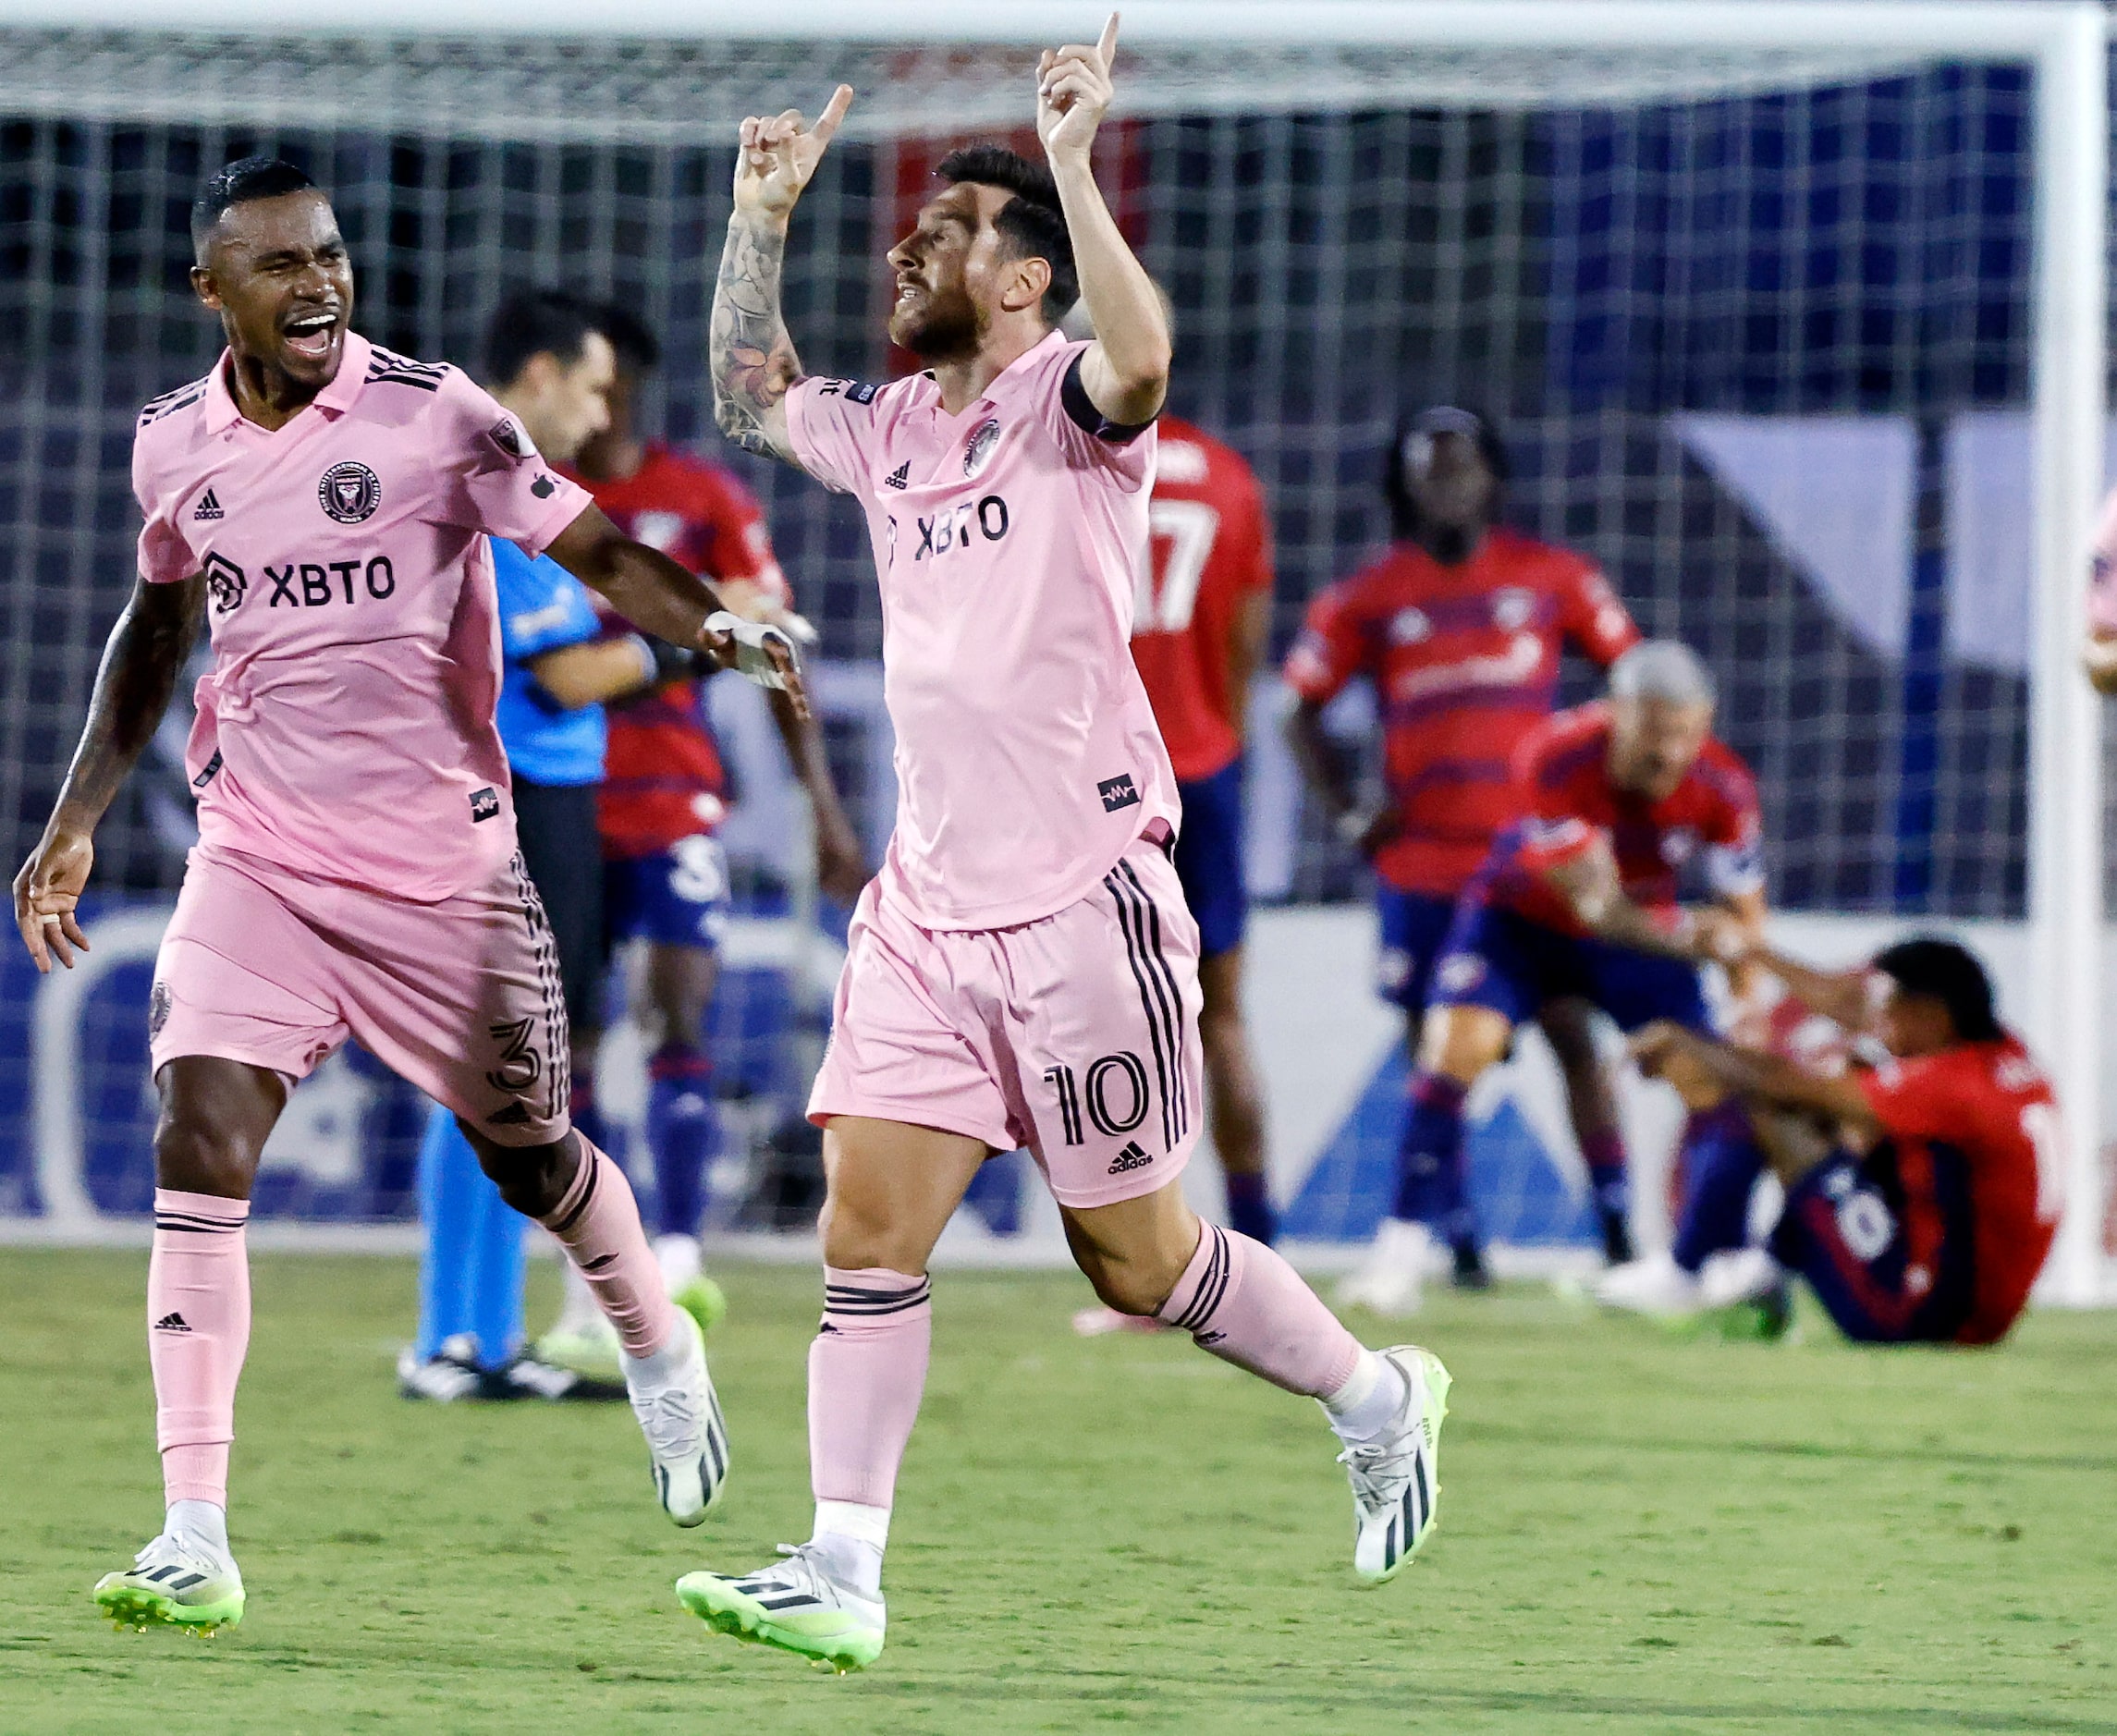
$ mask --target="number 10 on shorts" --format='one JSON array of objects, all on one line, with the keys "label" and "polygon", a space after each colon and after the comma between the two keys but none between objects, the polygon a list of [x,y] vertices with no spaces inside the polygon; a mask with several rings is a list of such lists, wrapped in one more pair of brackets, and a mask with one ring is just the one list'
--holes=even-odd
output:
[{"label": "number 10 on shorts", "polygon": [[1082,1119],[1083,1107],[1098,1133],[1114,1138],[1130,1134],[1144,1122],[1151,1103],[1147,1070],[1138,1055],[1127,1050],[1101,1057],[1088,1067],[1083,1080],[1077,1078],[1074,1068],[1061,1064],[1046,1069],[1043,1077],[1057,1096],[1065,1143],[1072,1147],[1084,1143]]}]

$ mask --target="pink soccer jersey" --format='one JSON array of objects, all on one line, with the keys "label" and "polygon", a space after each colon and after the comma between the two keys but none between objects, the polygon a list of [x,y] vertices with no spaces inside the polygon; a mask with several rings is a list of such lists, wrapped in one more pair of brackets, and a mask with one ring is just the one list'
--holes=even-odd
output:
[{"label": "pink soccer jersey", "polygon": [[209,374],[147,405],[134,445],[134,489],[145,520],[139,545],[140,574],[151,584],[205,575],[214,665],[196,688],[197,717],[187,753],[203,843],[414,900],[436,901],[488,878],[516,848],[508,770],[494,722],[501,661],[488,533],[538,554],[592,503],[586,491],[548,469],[517,422],[456,368],[407,361],[349,333],[337,378],[288,423],[274,433],[242,419],[226,384],[226,354]]},{"label": "pink soccer jersey", "polygon": [[1148,547],[1148,497],[1155,471],[1155,433],[1083,427],[1098,419],[1071,372],[1085,347],[1051,335],[1010,365],[959,416],[945,412],[936,380],[924,373],[880,386],[826,378],[801,381],[787,398],[789,443],[805,470],[834,490],[857,496],[867,515],[884,606],[885,697],[895,732],[899,802],[882,885],[922,925],[937,930],[997,929],[1046,917],[1088,896],[1134,840],[1159,822],[1173,832],[1180,810],[1169,761],[1129,648],[1137,564]]}]

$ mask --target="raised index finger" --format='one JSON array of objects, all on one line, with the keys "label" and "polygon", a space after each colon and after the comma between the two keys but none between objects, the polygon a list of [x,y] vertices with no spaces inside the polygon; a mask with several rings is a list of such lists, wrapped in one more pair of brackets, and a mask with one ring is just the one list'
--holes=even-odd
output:
[{"label": "raised index finger", "polygon": [[812,131],[812,136],[819,144],[827,143],[837,131],[854,98],[854,92],[850,85],[839,84]]},{"label": "raised index finger", "polygon": [[1114,11],[1108,17],[1097,44],[1097,53],[1107,72],[1112,64],[1119,33],[1120,14]]}]

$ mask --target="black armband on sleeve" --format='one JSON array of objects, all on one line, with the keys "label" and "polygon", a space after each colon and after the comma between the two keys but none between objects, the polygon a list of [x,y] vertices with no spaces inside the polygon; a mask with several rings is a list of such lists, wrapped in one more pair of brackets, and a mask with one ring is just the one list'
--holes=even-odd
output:
[{"label": "black armband on sleeve", "polygon": [[1076,354],[1064,376],[1061,386],[1061,403],[1068,416],[1075,424],[1093,436],[1119,445],[1130,444],[1153,424],[1153,419],[1140,424],[1120,424],[1107,419],[1088,396],[1081,378],[1084,351]]}]

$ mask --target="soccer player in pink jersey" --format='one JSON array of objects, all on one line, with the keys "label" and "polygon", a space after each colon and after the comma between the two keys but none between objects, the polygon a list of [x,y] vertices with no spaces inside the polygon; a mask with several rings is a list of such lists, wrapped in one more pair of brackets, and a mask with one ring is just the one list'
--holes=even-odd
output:
[{"label": "soccer player in pink jersey", "polygon": [[[329,200],[295,166],[251,157],[210,179],[191,213],[197,296],[220,317],[228,346],[209,374],[147,405],[134,446],[134,486],[144,519],[136,590],[111,633],[79,751],[42,839],[14,882],[17,922],[39,969],[72,964],[95,826],[159,722],[202,620],[214,648],[187,755],[202,832],[155,967],[150,1050],[160,1098],[147,1318],[168,1515],[131,1568],[99,1582],[95,1601],[117,1621],[206,1630],[240,1620],[245,1599],[225,1519],[234,1400],[251,1322],[244,1224],[258,1158],[292,1086],[349,1035],[449,1108],[509,1204],[549,1228],[598,1295],[626,1350],[625,1372],[663,1506],[679,1525],[701,1521],[727,1474],[727,1440],[694,1322],[671,1305],[622,1174],[568,1123],[566,1015],[552,935],[517,849],[508,773],[494,721],[501,665],[490,534],[555,558],[643,629],[801,696],[791,644],[716,610],[715,593],[672,560],[619,534],[580,488],[551,472],[519,422],[457,370],[398,357],[352,333],[353,276]],[[598,392],[584,391],[578,438],[604,415]]]},{"label": "soccer player in pink jersey", "polygon": [[[885,1642],[881,1571],[898,1469],[920,1404],[931,1336],[927,1256],[980,1165],[997,1152],[1027,1145],[1057,1196],[1076,1259],[1107,1305],[1181,1326],[1211,1353],[1325,1404],[1355,1495],[1357,1571],[1389,1579],[1430,1534],[1448,1374],[1428,1351],[1364,1350],[1274,1251],[1194,1216],[1178,1181],[1199,1134],[1197,932],[1167,852],[1180,818],[1173,776],[1128,644],[1171,344],[1156,293],[1100,198],[1089,160],[1111,92],[1114,17],[1098,43],[1042,56],[1035,117],[1049,169],[992,146],[952,153],[913,228],[888,253],[898,287],[889,334],[928,370],[882,387],[803,375],[780,312],[781,274],[791,210],[853,97],[841,86],[813,130],[794,113],[745,121],[711,331],[720,426],[863,503],[884,600],[886,695],[895,729],[901,801],[885,865],[856,910],[828,1051],[809,1106],[825,1136],[825,1314],[808,1360],[814,1536],[777,1564],[738,1578],[694,1572],[678,1583],[685,1604],[718,1630],[850,1669],[874,1660]],[[1071,344],[1054,327],[1078,287],[1097,338]]]}]

